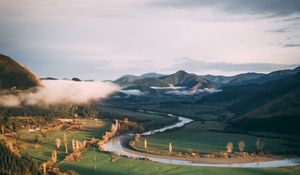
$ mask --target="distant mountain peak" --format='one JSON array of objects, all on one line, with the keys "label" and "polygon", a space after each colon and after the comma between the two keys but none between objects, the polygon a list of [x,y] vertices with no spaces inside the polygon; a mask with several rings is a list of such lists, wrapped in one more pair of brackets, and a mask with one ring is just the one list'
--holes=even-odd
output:
[{"label": "distant mountain peak", "polygon": [[143,74],[139,77],[142,78],[158,78],[163,76],[165,75],[153,72],[150,72],[148,73]]},{"label": "distant mountain peak", "polygon": [[72,81],[77,81],[78,82],[82,81],[82,80],[76,77],[74,77],[73,76]]},{"label": "distant mountain peak", "polygon": [[174,73],[176,75],[182,75],[189,74],[189,73],[183,70],[180,70]]}]

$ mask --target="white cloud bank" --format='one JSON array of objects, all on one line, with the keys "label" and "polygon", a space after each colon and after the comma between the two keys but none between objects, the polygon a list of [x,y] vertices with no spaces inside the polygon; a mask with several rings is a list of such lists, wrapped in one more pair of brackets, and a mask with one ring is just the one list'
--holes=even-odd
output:
[{"label": "white cloud bank", "polygon": [[157,90],[173,90],[184,89],[187,87],[179,86],[174,86],[173,84],[169,84],[169,86],[165,87],[151,86],[150,88]]},{"label": "white cloud bank", "polygon": [[111,94],[119,89],[119,87],[113,83],[103,82],[80,82],[61,80],[44,80],[41,87],[38,87],[36,91],[30,91],[14,95],[8,94],[10,95],[0,95],[0,106],[10,107],[14,107],[18,106],[22,104],[29,105],[43,106],[43,107],[52,105],[67,104],[83,104],[105,98]]},{"label": "white cloud bank", "polygon": [[128,90],[120,90],[118,91],[127,95],[140,96],[145,94],[145,92],[141,92],[140,90],[136,89],[132,89]]},{"label": "white cloud bank", "polygon": [[205,89],[200,89],[196,92],[189,91],[187,90],[183,90],[167,91],[166,94],[178,95],[182,96],[181,95],[183,96],[188,95],[192,95],[202,93],[209,93],[209,94],[213,93],[222,92],[222,90],[221,89],[209,88],[203,88]]}]

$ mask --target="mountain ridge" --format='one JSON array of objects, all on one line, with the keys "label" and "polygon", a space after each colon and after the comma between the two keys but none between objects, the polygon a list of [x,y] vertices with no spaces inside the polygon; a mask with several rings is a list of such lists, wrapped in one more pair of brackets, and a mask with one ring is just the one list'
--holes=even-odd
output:
[{"label": "mountain ridge", "polygon": [[38,86],[40,85],[40,81],[38,77],[30,70],[26,67],[22,66],[15,61],[11,58],[5,55],[0,54],[0,89],[9,89],[14,88],[22,90]]}]

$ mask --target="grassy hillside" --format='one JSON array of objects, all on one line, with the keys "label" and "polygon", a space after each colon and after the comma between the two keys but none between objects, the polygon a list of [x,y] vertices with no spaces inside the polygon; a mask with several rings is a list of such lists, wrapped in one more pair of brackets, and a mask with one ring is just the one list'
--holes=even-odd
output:
[{"label": "grassy hillside", "polygon": [[10,89],[14,87],[17,89],[27,89],[33,87],[34,87],[40,84],[38,77],[37,77],[27,68],[20,65],[11,58],[7,56],[3,55],[0,54],[0,89]]},{"label": "grassy hillside", "polygon": [[[207,96],[197,102],[203,104],[210,104],[223,103],[230,104],[229,110],[237,115],[231,121],[232,127],[242,130],[249,130],[269,131],[289,133],[294,133],[292,134],[300,133],[300,129],[296,126],[300,124],[300,119],[299,115],[300,111],[300,72],[287,78],[268,82],[264,84],[255,84],[233,87],[225,87],[222,92],[213,95]],[[286,125],[291,127],[283,127]]]},{"label": "grassy hillside", "polygon": [[0,174],[3,175],[36,175],[39,173],[38,166],[35,162],[30,159],[26,157],[20,157],[12,153],[8,147],[1,141],[0,142]]}]

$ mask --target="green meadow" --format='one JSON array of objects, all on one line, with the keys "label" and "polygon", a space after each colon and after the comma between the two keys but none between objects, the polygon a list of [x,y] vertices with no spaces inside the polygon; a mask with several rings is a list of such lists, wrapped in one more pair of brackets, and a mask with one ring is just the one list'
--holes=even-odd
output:
[{"label": "green meadow", "polygon": [[[201,174],[206,175],[222,174],[227,175],[241,175],[239,174],[254,175],[262,174],[267,175],[283,175],[300,174],[300,167],[270,168],[226,168],[202,167],[175,165],[165,164],[144,160],[139,160],[123,157],[116,157],[99,151],[92,146],[82,152],[82,155],[79,160],[71,162],[64,160],[65,154],[63,146],[57,150],[58,154],[58,159],[56,166],[63,171],[74,170],[82,175],[94,175],[103,174],[107,175],[130,174],[134,175],[149,174],[162,174],[166,175],[177,174],[197,175]],[[175,151],[184,151],[190,149],[202,152],[210,152],[223,150],[227,141],[235,142],[242,139],[249,143],[249,149],[251,149],[250,143],[255,141],[256,137],[241,135],[237,135],[208,132],[206,128],[217,127],[222,127],[215,123],[210,123],[202,124],[199,122],[194,122],[184,128],[148,137],[149,141],[149,147],[154,149],[167,150],[167,143],[173,142]],[[52,151],[56,150],[55,143],[55,138],[59,137],[63,140],[63,134],[67,132],[69,144],[69,151],[71,148],[71,139],[85,140],[93,137],[100,138],[104,132],[110,128],[111,123],[106,120],[100,120],[96,121],[90,120],[86,120],[86,129],[83,131],[70,131],[68,132],[61,130],[50,131],[45,134],[51,139],[44,142],[38,142],[42,147],[37,150],[34,147],[35,143],[31,141],[36,137],[34,133],[25,133],[20,136],[20,139],[30,144],[30,148],[23,152],[41,163],[50,159]],[[148,121],[160,120],[166,120],[166,118],[153,115],[142,115],[141,113],[129,112],[125,114],[136,118],[141,117]],[[277,143],[275,151],[279,149],[285,149],[284,142],[270,139],[266,141],[266,149],[270,149],[275,146],[271,144]],[[125,112],[120,110],[118,113]]]},{"label": "green meadow", "polygon": [[79,161],[71,162],[62,161],[58,163],[58,167],[62,170],[72,169],[83,175],[128,175],[126,174],[134,175],[151,175],[155,174],[172,175],[214,175],[218,174],[227,175],[287,175],[292,175],[300,174],[300,167],[276,168],[261,168],[257,169],[253,168],[226,168],[204,167],[185,166],[179,165],[174,165],[158,163],[153,162],[144,160],[137,160],[121,157],[113,161],[112,160],[110,155],[105,153],[96,152],[96,162],[93,161],[94,152],[92,147],[83,153],[82,157]]},{"label": "green meadow", "polygon": [[[210,129],[217,129],[222,127],[222,124],[213,121],[204,123],[200,122],[194,122],[178,130],[163,132],[165,133],[160,133],[146,137],[137,142],[135,146],[137,150],[145,151],[160,154],[164,154],[168,153],[168,145],[171,141],[173,149],[173,152],[190,153],[218,153],[226,150],[226,145],[228,142],[232,142],[234,147],[234,151],[239,151],[237,146],[239,141],[244,141],[246,144],[245,151],[250,152],[256,151],[256,147],[255,144],[257,139],[261,139],[265,142],[265,146],[262,150],[266,153],[276,154],[293,151],[288,145],[295,144],[285,140],[268,138],[264,138],[242,134],[234,134],[230,133],[214,132],[210,131]],[[147,138],[148,146],[147,150],[144,149],[144,139]]]}]

